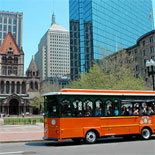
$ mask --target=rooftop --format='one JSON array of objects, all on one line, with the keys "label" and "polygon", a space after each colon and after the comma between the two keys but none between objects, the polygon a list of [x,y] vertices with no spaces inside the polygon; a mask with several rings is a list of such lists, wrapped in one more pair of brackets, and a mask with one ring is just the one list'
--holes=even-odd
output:
[{"label": "rooftop", "polygon": [[68,32],[65,28],[58,24],[56,24],[56,18],[54,13],[53,12],[52,19],[52,23],[50,29],[49,27],[49,31],[59,31]]}]

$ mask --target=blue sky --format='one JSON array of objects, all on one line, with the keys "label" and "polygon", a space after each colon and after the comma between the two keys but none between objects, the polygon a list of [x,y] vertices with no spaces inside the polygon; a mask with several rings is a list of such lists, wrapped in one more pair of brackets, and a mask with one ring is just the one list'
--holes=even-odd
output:
[{"label": "blue sky", "polygon": [[[23,48],[25,55],[25,64],[24,68],[26,72],[32,57],[37,51],[39,42],[41,38],[45,33],[47,31],[51,24],[51,20],[53,11],[55,12],[56,18],[56,22],[61,25],[68,30],[69,30],[69,0],[0,0],[0,10],[2,10],[12,12],[23,12]],[[154,16],[155,18],[155,0],[151,0],[153,1]]]},{"label": "blue sky", "polygon": [[51,25],[51,21],[53,12],[54,10],[56,17],[56,22],[61,25],[68,30],[69,30],[69,4],[68,0],[0,0],[0,10],[12,12],[23,12],[23,49],[25,56],[24,55],[25,60],[25,64],[24,67],[25,71],[26,71],[29,65],[33,54],[34,56],[37,51],[39,42],[41,38],[45,33]]}]

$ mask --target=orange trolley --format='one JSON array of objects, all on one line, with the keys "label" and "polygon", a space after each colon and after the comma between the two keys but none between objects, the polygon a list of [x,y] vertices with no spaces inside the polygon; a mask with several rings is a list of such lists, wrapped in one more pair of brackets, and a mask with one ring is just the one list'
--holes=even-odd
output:
[{"label": "orange trolley", "polygon": [[151,91],[139,91],[105,90],[88,90],[68,89],[64,89],[60,91],[62,92],[57,92],[44,94],[44,104],[45,109],[44,124],[44,135],[43,139],[48,140],[55,140],[62,141],[66,139],[72,139],[77,142],[81,142],[79,141],[84,138],[87,143],[95,143],[98,138],[106,136],[110,136],[127,135],[129,136],[134,134],[139,135],[144,139],[149,139],[152,134],[155,133],[155,92]]}]

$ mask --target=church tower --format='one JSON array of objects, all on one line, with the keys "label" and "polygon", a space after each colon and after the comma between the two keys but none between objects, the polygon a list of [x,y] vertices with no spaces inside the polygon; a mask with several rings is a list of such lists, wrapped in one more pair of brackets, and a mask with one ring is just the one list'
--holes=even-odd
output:
[{"label": "church tower", "polygon": [[26,72],[27,78],[28,79],[28,83],[29,87],[28,86],[28,91],[34,92],[39,90],[40,88],[40,76],[39,69],[37,67],[35,60],[33,58],[33,56],[30,64]]}]

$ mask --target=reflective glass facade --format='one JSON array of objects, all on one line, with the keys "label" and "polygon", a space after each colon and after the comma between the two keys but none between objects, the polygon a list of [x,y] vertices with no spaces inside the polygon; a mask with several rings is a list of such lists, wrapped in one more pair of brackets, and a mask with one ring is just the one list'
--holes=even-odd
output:
[{"label": "reflective glass facade", "polygon": [[11,32],[13,36],[16,41],[16,42],[20,49],[22,46],[22,34],[23,24],[22,26],[23,22],[23,15],[22,13],[18,13],[8,12],[0,11],[0,45],[1,45],[6,36],[8,32]]},{"label": "reflective glass facade", "polygon": [[70,36],[71,68],[71,79],[79,78],[79,73],[83,73],[88,70],[93,64],[93,60],[98,60],[123,48],[126,48],[135,44],[137,39],[139,37],[147,32],[152,30],[153,16],[149,17],[151,11],[152,13],[152,0],[70,0],[69,3],[70,27]]}]

